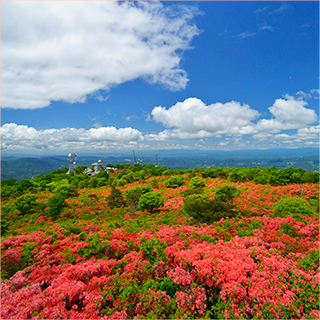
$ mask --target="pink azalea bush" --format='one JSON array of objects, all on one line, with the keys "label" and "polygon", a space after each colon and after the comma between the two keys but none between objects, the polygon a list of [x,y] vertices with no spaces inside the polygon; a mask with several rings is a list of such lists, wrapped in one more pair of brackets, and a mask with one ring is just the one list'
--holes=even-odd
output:
[{"label": "pink azalea bush", "polygon": [[[54,220],[44,213],[34,219],[24,218],[15,228],[14,233],[1,239],[1,319],[141,319],[196,318],[314,319],[319,318],[319,217],[304,216],[301,222],[290,216],[284,218],[272,217],[273,204],[286,196],[301,197],[306,200],[319,197],[318,186],[314,184],[295,184],[284,186],[260,185],[252,182],[230,183],[220,178],[212,179],[207,177],[205,191],[212,200],[217,187],[229,184],[237,187],[241,192],[234,200],[235,206],[243,213],[232,219],[223,219],[210,225],[202,224],[185,215],[182,209],[184,198],[182,194],[188,188],[186,184],[177,188],[167,188],[159,178],[157,191],[161,193],[165,200],[164,205],[152,213],[145,211],[132,212],[126,207],[109,209],[106,199],[110,194],[110,187],[80,190],[78,197],[69,199],[60,219]],[[143,182],[137,181],[119,188],[123,192],[133,186],[150,184],[152,177]],[[40,194],[38,199],[45,200],[52,194]]]}]

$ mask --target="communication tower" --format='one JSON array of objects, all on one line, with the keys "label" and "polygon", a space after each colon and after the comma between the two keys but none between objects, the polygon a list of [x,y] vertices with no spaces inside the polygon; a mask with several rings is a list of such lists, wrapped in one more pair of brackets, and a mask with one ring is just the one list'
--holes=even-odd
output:
[{"label": "communication tower", "polygon": [[67,173],[67,174],[71,174],[69,173],[73,172],[75,176],[76,173],[75,170],[76,167],[77,155],[76,153],[75,153],[69,153],[68,155],[69,159],[67,160],[69,163],[69,169]]}]

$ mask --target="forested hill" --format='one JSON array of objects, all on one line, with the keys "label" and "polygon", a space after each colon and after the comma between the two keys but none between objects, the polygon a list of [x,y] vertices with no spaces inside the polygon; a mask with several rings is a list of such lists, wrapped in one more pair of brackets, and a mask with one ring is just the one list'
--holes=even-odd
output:
[{"label": "forested hill", "polygon": [[[283,156],[272,154],[267,157],[267,153],[247,155],[239,155],[233,154],[229,156],[226,154],[211,154],[199,153],[197,154],[187,154],[183,155],[175,154],[168,154],[158,155],[158,165],[174,169],[203,168],[216,167],[237,167],[241,168],[264,167],[268,168],[275,167],[279,169],[283,169],[287,167],[300,168],[306,171],[319,171],[319,156],[314,154],[299,156],[295,154]],[[18,180],[27,179],[31,179],[36,176],[42,174],[47,174],[52,171],[68,167],[67,156],[57,156],[53,157],[31,158],[1,157],[1,180],[13,178]],[[132,159],[127,155],[119,155],[117,156],[78,156],[77,163],[80,166],[88,166],[100,159],[106,164],[110,164],[114,165],[122,163],[133,163]],[[143,164],[155,164],[155,155],[144,155],[143,160]]]}]

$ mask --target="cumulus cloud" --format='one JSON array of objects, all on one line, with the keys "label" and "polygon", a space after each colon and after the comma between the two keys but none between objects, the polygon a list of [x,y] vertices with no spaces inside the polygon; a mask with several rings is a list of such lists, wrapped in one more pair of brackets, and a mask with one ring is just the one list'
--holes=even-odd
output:
[{"label": "cumulus cloud", "polygon": [[259,116],[259,112],[250,108],[250,106],[246,104],[242,105],[238,102],[234,101],[228,102],[224,104],[219,102],[209,105],[207,105],[198,98],[189,98],[184,101],[176,103],[176,104],[168,109],[160,106],[154,108],[151,113],[154,121],[161,123],[167,128],[175,127],[181,132],[193,134],[199,134],[201,131],[203,136],[207,136],[219,132],[224,131],[233,127],[239,128],[247,125]]},{"label": "cumulus cloud", "polygon": [[268,108],[270,112],[275,118],[269,119],[261,119],[255,124],[250,125],[241,129],[240,132],[242,134],[254,134],[254,137],[264,137],[269,138],[268,134],[275,134],[280,132],[284,130],[297,129],[305,128],[307,125],[312,124],[318,121],[318,117],[315,110],[306,108],[308,104],[307,102],[301,99],[296,99],[293,97],[286,94],[284,99],[276,99],[273,105]]},{"label": "cumulus cloud", "polygon": [[318,124],[317,126],[313,126],[302,128],[297,130],[297,133],[296,138],[303,140],[306,140],[319,139],[319,132],[320,128]]},{"label": "cumulus cloud", "polygon": [[172,139],[188,139],[229,136],[240,137],[244,135],[252,135],[254,139],[266,140],[285,130],[296,129],[303,130],[309,125],[318,121],[318,116],[314,110],[306,108],[307,102],[287,95],[282,99],[276,99],[273,105],[269,107],[270,115],[274,117],[270,119],[265,118],[257,120],[259,112],[253,109],[248,105],[233,101],[225,103],[216,103],[207,105],[199,99],[195,98],[189,98],[182,102],[177,103],[168,109],[164,107],[158,106],[153,109],[151,113],[154,121],[163,124],[167,129],[157,134],[151,134],[144,136],[148,140],[162,141]]},{"label": "cumulus cloud", "polygon": [[268,110],[274,115],[276,119],[280,121],[284,121],[288,123],[297,124],[310,124],[316,122],[318,118],[315,111],[312,109],[308,109],[304,107],[309,104],[301,99],[296,100],[294,97],[287,95],[286,94],[285,99],[276,99],[275,103]]},{"label": "cumulus cloud", "polygon": [[18,125],[14,123],[6,123],[1,128],[1,141],[3,149],[27,149],[39,149],[58,150],[70,148],[72,146],[84,148],[93,148],[101,146],[107,146],[111,143],[136,141],[143,140],[143,136],[137,129],[129,128],[131,127],[117,129],[114,127],[105,127],[93,128],[86,130],[82,128],[78,129],[72,128],[52,129],[40,130],[24,125]]},{"label": "cumulus cloud", "polygon": [[[160,83],[173,91],[185,88],[188,81],[186,73],[180,66],[182,52],[190,48],[190,41],[200,32],[192,22],[193,17],[199,12],[194,7],[179,5],[174,11],[158,2],[105,1],[101,2],[82,1],[74,2],[49,1],[21,2],[9,1],[2,4],[1,39],[1,56],[2,108],[33,109],[47,107],[51,101],[84,102],[88,94],[107,91],[113,86],[142,77],[150,83]],[[96,99],[103,100],[107,99],[99,93]]]},{"label": "cumulus cloud", "polygon": [[[287,95],[283,98],[277,100],[269,107],[270,117],[261,119],[258,111],[253,109],[248,105],[233,101],[225,103],[218,102],[208,105],[198,98],[188,98],[182,102],[178,102],[169,108],[158,106],[153,108],[151,114],[154,121],[163,125],[166,129],[157,133],[143,133],[138,130],[130,127],[125,128],[103,127],[96,123],[95,128],[87,129],[68,128],[39,130],[28,126],[11,123],[4,124],[1,129],[2,148],[10,150],[29,150],[33,149],[64,150],[76,149],[81,150],[105,150],[110,149],[123,150],[132,144],[143,143],[145,148],[178,148],[194,148],[199,146],[199,139],[206,139],[206,146],[210,147],[211,140],[216,140],[215,146],[226,147],[225,141],[216,139],[235,140],[237,145],[240,146],[240,141],[245,136],[258,142],[258,146],[279,146],[279,144],[293,142],[302,144],[311,142],[313,146],[319,138],[319,125],[314,124],[319,121],[315,110],[308,108],[305,101]],[[198,140],[192,145],[187,142],[183,145],[179,143],[183,140]],[[285,130],[296,130],[296,132],[285,132]]]}]

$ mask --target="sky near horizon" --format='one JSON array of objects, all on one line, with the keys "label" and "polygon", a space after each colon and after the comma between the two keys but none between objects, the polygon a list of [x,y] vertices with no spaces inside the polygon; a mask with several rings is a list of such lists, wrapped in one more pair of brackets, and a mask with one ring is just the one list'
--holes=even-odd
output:
[{"label": "sky near horizon", "polygon": [[40,154],[71,152],[111,152],[136,149],[145,150],[225,150],[314,147],[319,147],[319,1],[294,1],[290,2],[270,1],[176,1],[153,2],[109,1],[1,1],[1,153],[20,152],[36,152]]}]

